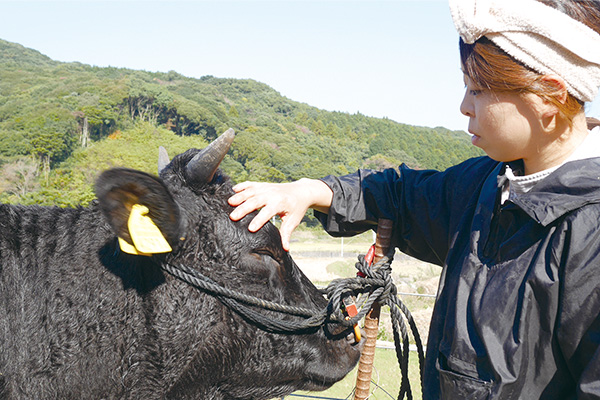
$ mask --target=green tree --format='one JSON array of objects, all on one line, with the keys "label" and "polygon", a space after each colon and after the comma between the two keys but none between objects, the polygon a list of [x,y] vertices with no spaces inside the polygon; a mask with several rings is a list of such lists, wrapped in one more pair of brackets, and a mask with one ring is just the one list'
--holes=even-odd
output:
[{"label": "green tree", "polygon": [[38,117],[33,119],[27,124],[28,130],[27,134],[29,146],[29,153],[35,156],[44,174],[45,179],[47,180],[50,169],[55,163],[65,160],[71,153],[75,146],[77,134],[77,124],[74,119],[67,110],[61,109],[52,109]]}]

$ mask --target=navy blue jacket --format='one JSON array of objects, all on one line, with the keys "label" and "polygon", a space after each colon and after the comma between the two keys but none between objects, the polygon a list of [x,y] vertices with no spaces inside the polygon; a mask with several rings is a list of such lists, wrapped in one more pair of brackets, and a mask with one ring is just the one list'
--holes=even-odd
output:
[{"label": "navy blue jacket", "polygon": [[429,334],[424,381],[423,399],[600,399],[600,219],[600,158],[576,161],[566,163],[514,202],[508,201],[500,205],[499,197],[504,165],[485,157],[468,160],[445,171],[413,170],[405,166],[380,172],[364,170],[342,177],[329,176],[323,179],[335,192],[329,214],[316,213],[327,231],[336,236],[352,235],[375,227],[379,217],[394,219],[394,243],[402,252],[443,267]]}]

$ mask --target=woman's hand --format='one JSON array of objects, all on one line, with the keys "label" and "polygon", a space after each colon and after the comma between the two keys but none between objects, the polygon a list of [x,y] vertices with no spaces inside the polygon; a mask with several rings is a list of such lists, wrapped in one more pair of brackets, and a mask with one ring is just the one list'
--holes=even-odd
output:
[{"label": "woman's hand", "polygon": [[238,221],[248,214],[256,210],[260,210],[250,223],[248,229],[252,232],[256,232],[275,215],[279,216],[282,222],[280,229],[283,248],[288,252],[291,234],[299,224],[309,208],[314,208],[320,211],[327,212],[331,204],[333,194],[330,188],[322,181],[304,178],[294,182],[277,184],[273,183],[249,182],[244,182],[234,186],[233,190],[237,193],[230,197],[228,201],[230,205],[236,207],[230,215],[231,220]]}]

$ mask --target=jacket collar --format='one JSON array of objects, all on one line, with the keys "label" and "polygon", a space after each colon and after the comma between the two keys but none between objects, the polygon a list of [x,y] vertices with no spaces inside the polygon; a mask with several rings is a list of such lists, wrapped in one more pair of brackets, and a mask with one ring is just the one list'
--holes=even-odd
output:
[{"label": "jacket collar", "polygon": [[[588,204],[600,203],[600,157],[567,162],[535,186],[528,192],[511,201],[522,209],[532,218],[545,227],[569,212]],[[500,171],[505,169],[504,163]]]}]

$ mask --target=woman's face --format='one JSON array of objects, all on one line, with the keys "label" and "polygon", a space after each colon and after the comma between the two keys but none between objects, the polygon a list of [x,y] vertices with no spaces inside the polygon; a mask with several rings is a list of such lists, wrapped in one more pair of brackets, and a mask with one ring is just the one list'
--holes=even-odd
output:
[{"label": "woman's face", "polygon": [[536,111],[536,102],[541,100],[537,95],[521,95],[514,93],[494,92],[476,87],[466,74],[464,77],[466,90],[460,109],[463,114],[469,117],[468,132],[473,135],[471,139],[474,145],[481,148],[494,160],[505,162],[533,157],[539,152],[539,141],[543,135],[536,134],[536,127],[540,127],[539,115]]}]

